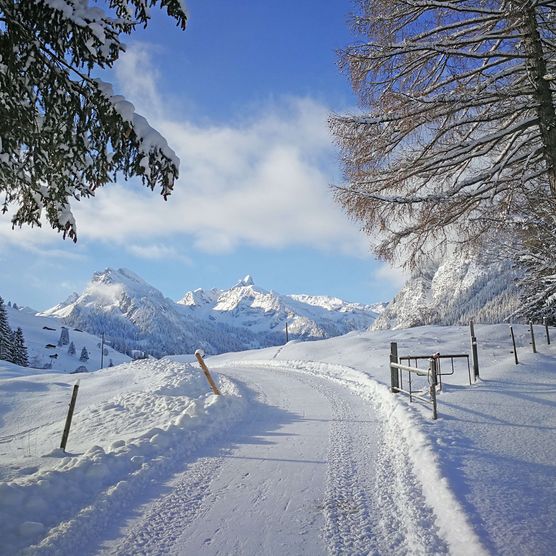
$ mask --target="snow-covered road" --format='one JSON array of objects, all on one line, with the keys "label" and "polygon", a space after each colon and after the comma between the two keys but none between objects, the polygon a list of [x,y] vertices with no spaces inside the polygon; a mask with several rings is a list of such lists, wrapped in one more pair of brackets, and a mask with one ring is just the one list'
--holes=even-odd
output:
[{"label": "snow-covered road", "polygon": [[428,554],[449,552],[448,546],[438,533],[433,512],[426,503],[419,484],[412,471],[403,437],[388,429],[396,438],[385,437],[385,430],[371,404],[348,389],[328,379],[285,368],[230,367],[219,371],[242,385],[245,395],[252,398],[248,417],[215,445],[197,454],[197,458],[164,484],[149,493],[149,498],[122,519],[94,550],[117,554],[376,554],[395,553]]}]

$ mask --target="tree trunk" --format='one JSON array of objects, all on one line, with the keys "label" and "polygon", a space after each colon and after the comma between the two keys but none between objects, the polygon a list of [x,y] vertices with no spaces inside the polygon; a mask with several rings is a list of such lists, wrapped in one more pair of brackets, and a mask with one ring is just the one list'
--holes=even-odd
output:
[{"label": "tree trunk", "polygon": [[549,182],[553,197],[556,197],[556,113],[553,101],[553,94],[550,87],[550,82],[545,78],[547,71],[545,56],[538,27],[535,7],[525,8],[525,32],[529,55],[528,68],[535,89],[534,93],[537,104],[537,110],[545,160],[547,165]]}]

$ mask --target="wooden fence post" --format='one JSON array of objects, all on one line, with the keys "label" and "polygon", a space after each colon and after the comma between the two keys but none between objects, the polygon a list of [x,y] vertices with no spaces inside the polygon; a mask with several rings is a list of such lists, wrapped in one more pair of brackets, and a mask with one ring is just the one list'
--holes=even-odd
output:
[{"label": "wooden fence post", "polygon": [[550,346],[550,337],[548,325],[548,321],[547,317],[543,317],[543,323],[545,327],[545,333],[548,346],[549,344]]},{"label": "wooden fence post", "polygon": [[433,420],[437,420],[437,400],[436,396],[437,378],[437,359],[433,357],[430,360],[430,364],[429,368],[430,372],[430,394],[432,403],[433,411]]},{"label": "wooden fence post", "polygon": [[79,387],[79,379],[74,386],[66,420],[62,438],[60,448],[65,452],[66,447],[69,434],[77,396]]},{"label": "wooden fence post", "polygon": [[478,353],[477,340],[475,334],[473,321],[471,319],[470,324],[471,344],[472,350],[473,368],[474,372],[474,376],[475,382],[479,377],[479,370]]},{"label": "wooden fence post", "polygon": [[533,326],[533,322],[531,319],[529,322],[530,327],[531,339],[531,343],[533,351],[533,353],[537,353],[535,340]]},{"label": "wooden fence post", "polygon": [[513,351],[515,360],[515,364],[517,365],[519,364],[517,350],[516,346],[514,333],[512,324],[511,326],[510,324],[510,330],[513,347]]},{"label": "wooden fence post", "polygon": [[214,394],[221,395],[221,393],[215,383],[203,359],[203,352],[200,350],[196,350],[195,355],[201,367],[210,386]]},{"label": "wooden fence post", "polygon": [[[391,366],[390,365],[391,375],[391,391],[394,393],[398,393],[399,389],[399,370]],[[398,348],[396,342],[391,342],[390,363],[399,363],[398,354]]]}]

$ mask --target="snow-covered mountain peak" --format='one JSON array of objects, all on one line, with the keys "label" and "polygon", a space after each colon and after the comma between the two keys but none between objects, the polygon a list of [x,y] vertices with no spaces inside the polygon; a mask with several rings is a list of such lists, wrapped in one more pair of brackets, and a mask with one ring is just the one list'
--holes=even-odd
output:
[{"label": "snow-covered mountain peak", "polygon": [[157,355],[192,352],[201,347],[208,353],[240,350],[279,344],[284,341],[286,324],[291,338],[304,339],[321,339],[367,328],[374,321],[376,314],[370,306],[348,303],[337,298],[322,296],[291,296],[265,290],[255,285],[252,277],[247,275],[230,289],[198,289],[188,292],[176,303],[164,297],[162,293],[129,270],[108,268],[95,274],[81,295],[73,297],[43,314],[62,317],[71,325],[96,334],[105,333],[114,346],[123,350],[138,349]]},{"label": "snow-covered mountain peak", "polygon": [[202,307],[215,302],[222,290],[215,289],[207,290],[200,288],[195,289],[195,290],[187,292],[181,299],[177,301],[177,304],[192,307]]},{"label": "snow-covered mountain peak", "polygon": [[251,275],[248,274],[243,278],[236,283],[234,287],[235,288],[241,287],[254,286],[254,281]]},{"label": "snow-covered mountain peak", "polygon": [[94,273],[91,282],[106,284],[119,284],[133,288],[142,287],[153,288],[146,281],[130,270],[125,268],[113,269],[109,267],[102,271]]}]

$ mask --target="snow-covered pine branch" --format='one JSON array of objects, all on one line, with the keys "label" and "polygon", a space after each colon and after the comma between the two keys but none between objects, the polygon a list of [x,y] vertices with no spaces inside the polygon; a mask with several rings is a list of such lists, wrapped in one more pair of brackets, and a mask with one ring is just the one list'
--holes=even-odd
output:
[{"label": "snow-covered pine branch", "polygon": [[0,0],[0,202],[3,213],[9,212],[13,225],[40,225],[43,213],[51,226],[76,241],[77,227],[71,209],[71,201],[91,196],[96,189],[121,176],[126,179],[136,175],[150,188],[160,187],[165,200],[171,192],[179,170],[179,160],[162,136],[122,97],[114,94],[110,85],[94,78],[94,70],[112,66],[124,49],[119,37],[130,33],[139,25],[147,26],[150,8],[157,5],[165,9],[181,28],[185,28],[187,18],[181,0],[113,0],[109,4],[84,0],[46,0],[20,1]]}]

